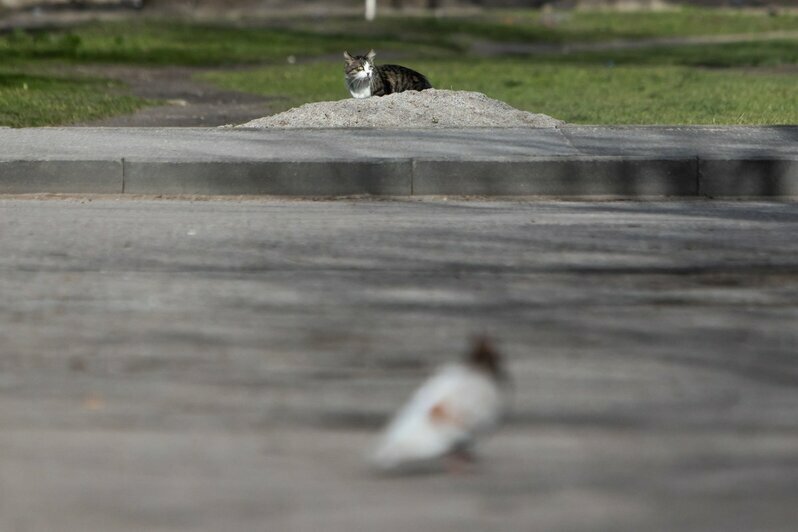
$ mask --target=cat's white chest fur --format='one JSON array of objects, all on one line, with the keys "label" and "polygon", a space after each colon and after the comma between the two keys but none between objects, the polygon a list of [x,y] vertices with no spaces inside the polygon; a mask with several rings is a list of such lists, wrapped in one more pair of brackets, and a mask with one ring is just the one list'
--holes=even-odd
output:
[{"label": "cat's white chest fur", "polygon": [[352,97],[360,99],[371,97],[371,79],[373,71],[373,67],[367,63],[364,66],[364,70],[358,72],[352,80],[347,80],[347,85]]},{"label": "cat's white chest fur", "polygon": [[352,97],[360,99],[367,98],[371,96],[371,91],[370,82],[367,82],[361,85],[349,87],[350,93]]}]

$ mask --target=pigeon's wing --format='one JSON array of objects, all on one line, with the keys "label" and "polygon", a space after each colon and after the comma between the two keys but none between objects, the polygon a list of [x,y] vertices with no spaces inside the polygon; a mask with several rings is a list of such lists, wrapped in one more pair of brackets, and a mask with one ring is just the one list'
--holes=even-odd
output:
[{"label": "pigeon's wing", "polygon": [[465,368],[458,380],[458,385],[453,394],[455,399],[449,404],[448,413],[450,420],[459,427],[468,439],[472,439],[494,428],[499,419],[504,408],[504,398],[498,382],[483,372]]},{"label": "pigeon's wing", "polygon": [[412,462],[421,462],[437,458],[460,446],[469,443],[475,432],[480,432],[496,421],[499,407],[498,391],[494,383],[483,375],[464,366],[454,365],[444,368],[423,384],[393,419],[386,430],[374,456],[374,462],[379,467],[388,469]]}]

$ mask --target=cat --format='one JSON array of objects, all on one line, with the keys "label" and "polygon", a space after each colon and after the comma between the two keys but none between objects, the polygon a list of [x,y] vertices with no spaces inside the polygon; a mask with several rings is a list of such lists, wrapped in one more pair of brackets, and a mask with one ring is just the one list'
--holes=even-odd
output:
[{"label": "cat", "polygon": [[366,98],[372,96],[383,96],[388,94],[412,90],[420,91],[433,88],[431,84],[425,76],[411,69],[397,65],[374,65],[375,50],[371,50],[366,56],[353,56],[344,51],[345,65],[345,75],[346,85],[353,98]]}]

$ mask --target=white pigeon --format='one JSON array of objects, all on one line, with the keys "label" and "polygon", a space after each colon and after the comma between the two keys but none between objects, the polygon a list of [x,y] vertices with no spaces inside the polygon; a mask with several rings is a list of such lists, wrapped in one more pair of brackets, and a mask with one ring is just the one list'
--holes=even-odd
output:
[{"label": "white pigeon", "polygon": [[424,383],[398,412],[386,428],[373,456],[373,464],[379,469],[385,471],[399,470],[408,467],[431,465],[443,458],[450,457],[468,459],[475,440],[495,427],[501,417],[505,401],[504,392],[505,376],[498,353],[489,344],[486,339],[480,339],[464,361],[447,365],[441,368]]}]

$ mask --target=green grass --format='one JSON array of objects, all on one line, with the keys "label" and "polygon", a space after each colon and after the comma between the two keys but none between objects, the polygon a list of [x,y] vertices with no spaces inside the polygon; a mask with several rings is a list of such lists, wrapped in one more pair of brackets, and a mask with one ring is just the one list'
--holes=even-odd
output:
[{"label": "green grass", "polygon": [[112,63],[154,65],[223,65],[285,61],[288,56],[303,58],[331,54],[340,54],[348,47],[354,49],[373,47],[421,53],[425,50],[440,52],[444,49],[423,43],[409,43],[389,37],[377,39],[330,34],[324,34],[292,29],[238,27],[228,24],[193,23],[182,21],[162,21],[147,19],[137,19],[129,22],[93,23],[66,30],[27,32],[19,31],[0,37],[0,59],[15,63],[38,61],[57,61],[71,63]]},{"label": "green grass", "polygon": [[50,60],[74,63],[100,62],[133,64],[178,65],[217,65],[284,61],[287,56],[312,57],[371,48],[420,55],[446,56],[457,50],[463,52],[473,40],[513,41],[536,43],[593,42],[619,39],[721,34],[758,33],[768,31],[798,31],[798,14],[770,17],[763,13],[720,10],[681,9],[662,12],[615,13],[598,11],[546,14],[535,11],[491,11],[480,17],[384,17],[371,24],[355,18],[336,18],[310,23],[305,20],[281,20],[281,27],[243,27],[227,23],[193,22],[144,18],[136,18],[122,22],[91,23],[65,30],[16,31],[0,37],[0,60],[15,62]]},{"label": "green grass", "polygon": [[[630,49],[566,53],[556,57],[557,63],[586,64],[649,65],[675,65],[699,67],[726,68],[774,66],[798,64],[798,39],[793,40],[769,40],[716,44],[660,46]],[[536,56],[541,59],[546,56]]]},{"label": "green grass", "polygon": [[[558,56],[536,56],[489,59],[468,58],[464,59],[440,58],[433,60],[407,59],[402,62],[427,74],[437,88],[478,91],[522,109],[548,114],[571,123],[611,124],[798,124],[798,68],[792,73],[766,72],[757,68],[798,64],[798,40],[766,40],[744,43],[666,46],[633,50],[616,50],[575,53]],[[338,62],[320,62],[312,64],[258,68],[251,71],[207,74],[205,78],[225,88],[266,95],[285,95],[285,109],[307,102],[345,98],[348,94],[343,86],[341,66]]]},{"label": "green grass", "polygon": [[[226,24],[199,24],[175,21],[138,20],[102,24],[94,23],[66,30],[26,32],[18,31],[0,36],[0,63],[5,65],[5,71],[0,71],[0,125],[19,127],[64,124],[129,113],[149,103],[143,100],[120,94],[120,84],[109,84],[101,80],[92,80],[66,75],[70,65],[85,63],[152,65],[231,65],[268,62],[285,64],[288,56],[302,57],[334,53],[338,56],[347,44],[366,48],[367,42],[333,36],[319,36],[296,30],[239,28]],[[409,48],[422,52],[426,47],[384,40],[379,44],[398,50]],[[44,73],[55,69],[61,74],[49,75]]]},{"label": "green grass", "polygon": [[[277,62],[284,63],[287,57],[310,58],[326,55],[338,56],[344,49],[365,51],[369,48],[420,57],[453,57],[457,45],[437,33],[437,25],[456,27],[467,22],[449,21],[430,18],[396,19],[396,35],[384,34],[379,38],[363,36],[347,37],[342,34],[316,33],[304,30],[237,28],[226,25],[191,24],[184,22],[137,21],[129,23],[91,24],[68,31],[16,32],[0,37],[0,59],[7,64],[27,64],[39,62],[96,63],[203,66]],[[732,67],[798,63],[798,38],[733,43],[650,47],[638,49],[572,53],[561,56],[558,60],[564,62],[596,63],[610,61],[627,64],[671,64]],[[426,38],[417,40],[400,36],[405,27],[404,23],[417,29],[423,25]],[[545,42],[555,42],[558,38],[551,38]],[[371,27],[361,22],[362,27]]]},{"label": "green grass", "polygon": [[503,10],[489,11],[478,16],[458,17],[383,17],[370,24],[365,24],[358,18],[339,18],[328,21],[322,26],[294,21],[294,26],[318,33],[375,37],[389,36],[395,40],[418,39],[451,45],[477,39],[510,42],[543,43],[597,42],[621,39],[638,39],[710,35],[751,34],[779,31],[798,32],[798,14],[789,12],[774,17],[760,11],[687,8],[681,8],[658,12],[567,11],[548,13],[531,10]]},{"label": "green grass", "polygon": [[36,75],[0,68],[0,125],[16,127],[30,127],[72,123],[96,119],[114,115],[134,112],[148,103],[140,99],[118,93],[119,87],[103,80],[82,78],[68,78],[46,75]]},{"label": "green grass", "polygon": [[798,13],[788,13],[772,16],[763,11],[708,9],[682,7],[660,12],[640,11],[633,12],[587,11],[576,11],[569,13],[544,14],[532,12],[519,12],[507,19],[512,25],[543,24],[567,40],[588,41],[712,35],[749,34],[778,31],[798,31]]},{"label": "green grass", "polygon": [[431,64],[428,69],[433,79],[440,79],[441,87],[464,87],[485,93],[521,109],[548,114],[573,123],[604,124],[769,124],[798,123],[798,93],[795,89],[795,78],[779,75],[746,74],[740,72],[700,70],[674,66],[612,66],[580,65],[530,64],[525,61],[508,61],[500,64],[465,63],[455,72],[450,73]]},{"label": "green grass", "polygon": [[[247,27],[226,23],[174,21],[138,17],[124,22],[91,23],[64,30],[18,31],[0,36],[0,124],[22,126],[69,123],[129,112],[148,103],[120,93],[120,88],[102,81],[69,76],[68,66],[87,63],[214,66],[251,65],[253,69],[210,73],[203,77],[225,88],[267,95],[285,103],[285,108],[307,102],[348,97],[342,82],[341,50],[362,51],[375,47],[379,60],[401,62],[428,74],[437,87],[480,91],[520,108],[545,113],[576,123],[740,123],[759,124],[798,123],[798,70],[789,65],[798,65],[798,38],[767,39],[725,44],[698,44],[548,55],[508,56],[490,59],[469,55],[469,45],[478,40],[561,44],[567,42],[593,43],[617,39],[756,33],[775,31],[798,32],[798,14],[771,16],[761,12],[691,9],[627,13],[587,11],[544,13],[528,10],[489,11],[479,17],[384,17],[371,24],[355,18],[307,19],[253,22]],[[292,66],[285,60],[293,55],[300,63]]]},{"label": "green grass", "polygon": [[[798,95],[794,76],[726,71],[711,71],[675,66],[633,66],[561,65],[518,59],[501,60],[419,61],[411,64],[428,75],[437,88],[478,91],[522,109],[548,114],[572,123],[607,124],[798,124]],[[255,93],[286,95],[285,108],[312,101],[333,100],[348,97],[338,63],[317,63],[287,67],[274,66],[243,72],[208,74],[204,77],[223,87]]]}]

